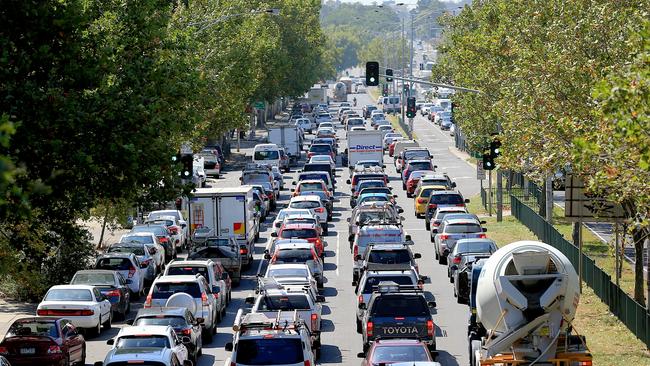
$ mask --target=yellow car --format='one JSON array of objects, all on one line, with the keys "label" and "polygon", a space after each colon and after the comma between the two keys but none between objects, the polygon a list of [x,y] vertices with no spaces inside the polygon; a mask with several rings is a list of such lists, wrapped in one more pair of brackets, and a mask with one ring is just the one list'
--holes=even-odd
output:
[{"label": "yellow car", "polygon": [[430,195],[432,191],[444,191],[449,189],[445,186],[441,185],[428,185],[424,186],[418,187],[414,193],[415,201],[415,216],[419,218],[423,216],[426,212],[427,207]]}]

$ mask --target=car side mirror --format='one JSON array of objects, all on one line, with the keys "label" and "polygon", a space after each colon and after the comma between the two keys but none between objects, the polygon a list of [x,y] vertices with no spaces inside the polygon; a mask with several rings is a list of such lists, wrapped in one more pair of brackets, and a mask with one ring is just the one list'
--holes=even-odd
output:
[{"label": "car side mirror", "polygon": [[433,168],[436,169],[439,167],[436,165],[434,165]]},{"label": "car side mirror", "polygon": [[423,275],[421,277],[420,275],[420,279],[421,281],[425,281],[429,280],[429,276]]},{"label": "car side mirror", "polygon": [[253,296],[248,296],[247,298],[246,296],[245,302],[246,304],[253,305],[255,301],[255,297]]},{"label": "car side mirror", "polygon": [[397,194],[393,194],[393,198],[398,198],[398,195]]},{"label": "car side mirror", "polygon": [[402,213],[405,211],[401,208],[398,208],[397,212],[398,210],[398,213]]},{"label": "car side mirror", "polygon": [[292,181],[292,185],[296,185],[298,183],[296,181]]},{"label": "car side mirror", "polygon": [[227,342],[229,343],[226,343],[224,347],[225,351],[232,352],[233,350],[233,343],[231,342]]},{"label": "car side mirror", "polygon": [[465,199],[464,202],[466,203],[470,203],[470,199]]},{"label": "car side mirror", "polygon": [[191,338],[187,336],[185,336],[181,338],[181,341],[184,343],[191,343]]},{"label": "car side mirror", "polygon": [[156,248],[150,248],[149,250],[149,254],[153,255],[157,253],[157,252]]},{"label": "car side mirror", "polygon": [[480,222],[481,224],[485,224],[488,223],[484,220],[481,220]]},{"label": "car side mirror", "polygon": [[114,345],[115,340],[113,339],[115,338],[111,338],[107,340],[106,343],[108,345]]},{"label": "car side mirror", "polygon": [[361,359],[365,358],[365,354],[362,352],[358,353],[357,356],[359,358],[363,358]]},{"label": "car side mirror", "polygon": [[202,324],[206,321],[205,320],[203,317],[200,317],[196,318],[196,323],[197,325]]},{"label": "car side mirror", "polygon": [[278,237],[278,234],[275,232],[274,232],[269,236],[274,237]]},{"label": "car side mirror", "polygon": [[418,285],[424,285],[425,281],[423,279],[419,279],[417,282]]},{"label": "car side mirror", "polygon": [[148,264],[144,263],[140,263],[140,268],[143,269],[147,268]]},{"label": "car side mirror", "polygon": [[270,254],[266,253],[264,255],[264,259],[268,260],[271,259],[271,258]]},{"label": "car side mirror", "polygon": [[325,296],[321,295],[317,295],[316,297],[316,301],[319,302],[325,302]]},{"label": "car side mirror", "polygon": [[356,281],[352,281],[352,286],[355,286],[355,288],[358,284],[358,282]]},{"label": "car side mirror", "polygon": [[[184,360],[182,364],[182,366],[194,366],[193,362],[190,360]],[[183,338],[187,338],[189,337],[185,337]]]},{"label": "car side mirror", "polygon": [[354,260],[358,260],[357,261],[362,259],[361,255],[358,254],[354,256]]},{"label": "car side mirror", "polygon": [[486,228],[482,228],[483,233],[484,232],[487,232],[489,230]]},{"label": "car side mirror", "polygon": [[219,286],[212,286],[212,288],[211,289],[213,294],[218,294],[222,291],[221,290]]},{"label": "car side mirror", "polygon": [[410,234],[406,234],[405,237],[405,241],[412,241],[411,235]]},{"label": "car side mirror", "polygon": [[420,259],[422,257],[420,253],[414,253],[414,259]]},{"label": "car side mirror", "polygon": [[428,306],[432,308],[436,308],[437,307],[437,303],[434,301],[429,301],[431,302],[427,302]]},{"label": "car side mirror", "polygon": [[400,218],[400,220],[404,221],[405,219],[405,217],[403,216],[398,217]]},{"label": "car side mirror", "polygon": [[346,181],[347,184],[351,184],[351,180],[349,179],[347,180]]},{"label": "car side mirror", "polygon": [[382,164],[382,168],[386,168],[386,165],[384,164]]},{"label": "car side mirror", "polygon": [[454,182],[452,182],[451,185],[452,188],[454,188],[458,185]]},{"label": "car side mirror", "polygon": [[292,188],[291,187],[290,192],[295,192],[295,190],[296,189]]},{"label": "car side mirror", "polygon": [[359,302],[358,309],[365,310],[367,307],[365,303],[360,303]]},{"label": "car side mirror", "polygon": [[438,233],[438,229],[436,229],[432,228],[431,231],[431,232],[435,234],[436,233]]},{"label": "car side mirror", "polygon": [[128,325],[133,325],[135,320],[136,319],[128,319],[124,322]]}]

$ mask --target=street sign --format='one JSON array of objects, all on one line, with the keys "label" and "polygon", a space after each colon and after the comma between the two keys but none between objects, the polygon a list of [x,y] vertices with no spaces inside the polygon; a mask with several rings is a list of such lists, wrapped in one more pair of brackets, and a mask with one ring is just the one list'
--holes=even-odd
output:
[{"label": "street sign", "polygon": [[261,110],[265,109],[265,102],[261,101],[257,101],[259,102],[255,102],[254,105],[255,109]]},{"label": "street sign", "polygon": [[486,174],[485,170],[481,161],[477,161],[477,180],[482,180],[486,179]]},{"label": "street sign", "polygon": [[579,177],[571,175],[567,175],[565,185],[565,217],[570,221],[607,222],[617,222],[625,220],[625,213],[621,205],[614,202],[609,201],[602,197],[586,192],[584,183]]}]

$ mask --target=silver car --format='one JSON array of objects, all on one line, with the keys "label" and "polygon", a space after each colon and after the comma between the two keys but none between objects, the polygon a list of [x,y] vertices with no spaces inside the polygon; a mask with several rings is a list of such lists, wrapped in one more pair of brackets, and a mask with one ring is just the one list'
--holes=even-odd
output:
[{"label": "silver car", "polygon": [[458,240],[467,238],[480,239],[486,238],[485,232],[488,230],[481,227],[480,221],[471,218],[459,219],[444,219],[438,228],[432,228],[431,231],[432,235],[435,235],[434,240],[434,251],[435,257],[440,264],[447,264],[447,257],[450,250]]}]

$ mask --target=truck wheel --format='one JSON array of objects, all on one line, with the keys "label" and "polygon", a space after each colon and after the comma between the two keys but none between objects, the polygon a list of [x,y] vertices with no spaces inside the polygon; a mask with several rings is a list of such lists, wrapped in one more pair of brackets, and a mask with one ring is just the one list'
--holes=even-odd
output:
[{"label": "truck wheel", "polygon": [[436,251],[434,247],[434,251],[435,259],[438,260],[439,260],[439,255],[437,251],[437,249]]},{"label": "truck wheel", "polygon": [[357,319],[356,322],[356,329],[357,333],[361,334],[362,332],[362,326],[361,321]]}]

